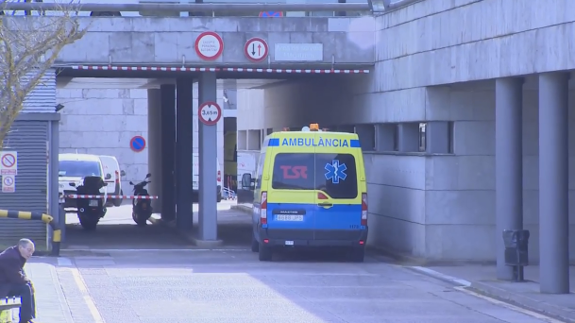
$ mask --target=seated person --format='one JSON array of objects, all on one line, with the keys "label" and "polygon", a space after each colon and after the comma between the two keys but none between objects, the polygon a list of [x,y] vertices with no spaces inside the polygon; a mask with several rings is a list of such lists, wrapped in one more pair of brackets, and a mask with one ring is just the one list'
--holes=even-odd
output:
[{"label": "seated person", "polygon": [[20,318],[20,323],[32,323],[35,316],[35,307],[34,288],[30,280],[26,275],[23,268],[27,260],[29,260],[35,251],[35,245],[30,239],[21,239],[16,246],[9,247],[0,254],[0,299],[7,297],[21,297]]}]

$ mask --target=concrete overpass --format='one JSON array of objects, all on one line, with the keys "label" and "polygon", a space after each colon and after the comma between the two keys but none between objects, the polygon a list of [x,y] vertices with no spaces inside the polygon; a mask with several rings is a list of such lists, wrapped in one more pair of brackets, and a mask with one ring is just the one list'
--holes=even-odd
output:
[{"label": "concrete overpass", "polygon": [[[175,18],[145,17],[101,18],[78,17],[83,24],[89,24],[89,32],[80,40],[64,49],[60,54],[56,64],[60,66],[109,64],[113,65],[152,66],[167,66],[165,65],[208,67],[260,67],[282,68],[303,66],[307,68],[369,68],[373,66],[375,57],[374,19],[370,17],[353,18],[337,17],[296,17],[277,19],[263,19],[256,17],[211,17]],[[211,61],[201,60],[195,49],[195,40],[204,31],[211,31],[219,34],[223,40],[223,51],[219,57]],[[247,40],[256,37],[264,39],[269,47],[269,58],[255,64],[246,57],[244,49]]]}]

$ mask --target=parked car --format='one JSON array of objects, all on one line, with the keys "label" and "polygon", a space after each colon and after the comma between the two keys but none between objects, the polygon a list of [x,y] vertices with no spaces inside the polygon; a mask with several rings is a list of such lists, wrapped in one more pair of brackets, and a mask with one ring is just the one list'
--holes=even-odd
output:
[{"label": "parked car", "polygon": [[[63,154],[59,154],[59,193],[63,195],[70,195],[77,194],[76,187],[83,185],[83,181],[85,177],[90,176],[100,177],[104,180],[106,180],[101,160],[98,156],[86,154],[65,153]],[[76,200],[71,198],[65,197],[64,202],[64,208],[77,208]],[[102,195],[106,195],[106,187],[104,186],[99,190]]]}]

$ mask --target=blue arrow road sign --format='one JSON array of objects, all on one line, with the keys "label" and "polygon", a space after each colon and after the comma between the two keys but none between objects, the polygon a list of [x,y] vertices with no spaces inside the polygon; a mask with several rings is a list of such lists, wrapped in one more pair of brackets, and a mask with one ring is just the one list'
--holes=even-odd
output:
[{"label": "blue arrow road sign", "polygon": [[281,12],[270,11],[268,12],[260,12],[259,16],[262,17],[282,17],[283,15],[283,13]]}]

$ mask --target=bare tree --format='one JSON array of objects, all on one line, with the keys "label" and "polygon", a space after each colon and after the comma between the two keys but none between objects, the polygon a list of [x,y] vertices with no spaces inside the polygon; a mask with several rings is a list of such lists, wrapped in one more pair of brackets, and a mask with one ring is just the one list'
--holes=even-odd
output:
[{"label": "bare tree", "polygon": [[81,26],[75,16],[80,4],[70,3],[62,4],[58,11],[47,14],[39,11],[37,16],[32,16],[29,11],[19,15],[4,8],[3,0],[0,0],[0,12],[5,12],[0,18],[0,151],[3,147],[4,140],[15,120],[23,108],[24,100],[41,82],[42,78],[52,67],[62,49],[66,46],[82,38],[88,29]]}]

